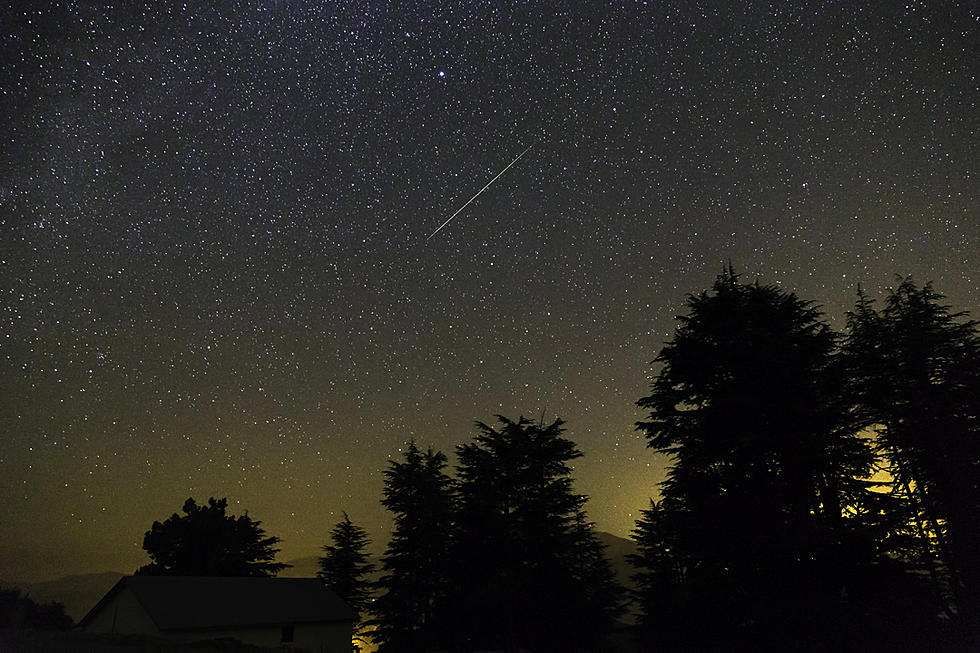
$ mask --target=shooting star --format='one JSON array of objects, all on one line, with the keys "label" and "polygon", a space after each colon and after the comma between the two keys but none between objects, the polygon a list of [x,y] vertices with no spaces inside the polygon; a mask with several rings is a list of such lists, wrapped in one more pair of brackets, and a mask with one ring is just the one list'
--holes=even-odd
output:
[{"label": "shooting star", "polygon": [[430,235],[426,240],[427,244],[431,239],[481,194],[501,176],[511,167],[533,147],[533,144],[527,148],[505,167],[482,188],[476,193],[463,205],[456,211]]}]

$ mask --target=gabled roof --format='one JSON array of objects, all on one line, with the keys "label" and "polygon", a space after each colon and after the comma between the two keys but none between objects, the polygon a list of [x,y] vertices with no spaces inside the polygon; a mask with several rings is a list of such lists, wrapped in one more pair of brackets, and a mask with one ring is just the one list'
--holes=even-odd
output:
[{"label": "gabled roof", "polygon": [[78,624],[84,627],[118,592],[129,589],[159,629],[163,631],[263,625],[355,621],[358,614],[319,580],[313,578],[233,577],[132,576],[122,577]]}]

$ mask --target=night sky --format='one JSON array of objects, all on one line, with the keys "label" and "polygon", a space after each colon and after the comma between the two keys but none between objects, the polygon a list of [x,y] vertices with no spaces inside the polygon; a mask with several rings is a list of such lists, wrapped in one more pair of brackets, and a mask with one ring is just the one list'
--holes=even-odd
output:
[{"label": "night sky", "polygon": [[[472,437],[474,419],[562,417],[585,455],[575,466],[576,483],[598,528],[625,537],[663,476],[663,464],[633,429],[657,352],[673,331],[687,293],[706,289],[730,259],[744,279],[775,283],[821,304],[838,327],[859,283],[877,297],[901,274],[933,282],[954,307],[980,314],[980,217],[976,191],[978,22],[968,3],[761,3],[252,1],[240,2],[9,3],[0,18],[0,578],[41,579],[88,571],[130,571],[147,560],[139,545],[150,523],[178,511],[185,498],[227,497],[235,514],[245,510],[283,540],[281,560],[316,554],[343,510],[383,543],[391,526],[379,503],[383,470],[411,438],[448,452]],[[523,156],[431,239],[430,234],[526,149]]]}]

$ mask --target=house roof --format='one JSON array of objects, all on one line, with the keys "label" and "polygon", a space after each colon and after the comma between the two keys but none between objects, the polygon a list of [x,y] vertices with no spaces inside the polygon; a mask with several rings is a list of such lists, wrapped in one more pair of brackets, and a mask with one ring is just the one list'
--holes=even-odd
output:
[{"label": "house roof", "polygon": [[129,576],[121,578],[78,624],[84,627],[117,593],[129,589],[160,630],[187,630],[258,625],[355,621],[358,614],[319,580],[313,578],[146,576]]}]

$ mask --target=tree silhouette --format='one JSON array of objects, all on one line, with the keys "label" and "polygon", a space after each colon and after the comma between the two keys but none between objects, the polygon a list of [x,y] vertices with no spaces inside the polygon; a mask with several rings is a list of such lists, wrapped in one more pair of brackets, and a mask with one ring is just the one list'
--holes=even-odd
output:
[{"label": "tree silhouette", "polygon": [[617,591],[610,568],[583,510],[587,497],[573,493],[570,462],[582,455],[573,442],[564,437],[560,419],[545,427],[522,418],[515,422],[498,415],[499,430],[479,421],[473,443],[457,446],[460,505],[454,554],[455,574],[452,624],[456,627],[458,648],[480,649],[529,647],[533,650],[592,650],[609,630],[618,608]]},{"label": "tree silhouette", "polygon": [[0,629],[18,628],[56,630],[69,630],[73,624],[72,619],[66,614],[64,605],[56,602],[48,603],[37,603],[18,588],[0,588]]},{"label": "tree silhouette", "polygon": [[[661,644],[680,644],[681,639],[687,638],[692,626],[688,612],[689,602],[685,600],[685,570],[681,556],[677,554],[676,530],[667,523],[670,515],[663,505],[651,500],[649,509],[643,510],[631,535],[637,544],[637,552],[628,557],[628,561],[636,570],[632,577],[636,587],[633,593],[642,615],[641,625],[644,629],[640,637],[645,640],[659,639]],[[663,624],[670,624],[670,628],[663,628]]]},{"label": "tree silhouette", "polygon": [[447,563],[452,535],[454,502],[453,481],[445,472],[447,460],[443,453],[429,449],[423,453],[412,440],[405,452],[403,461],[390,461],[386,471],[382,503],[394,516],[394,526],[391,539],[381,560],[383,575],[377,584],[381,592],[370,610],[376,617],[372,638],[380,642],[382,651],[408,652],[430,650],[444,638],[444,625],[439,623],[439,613],[451,591]]},{"label": "tree silhouette", "polygon": [[980,337],[977,322],[966,319],[966,313],[952,313],[929,283],[920,288],[908,277],[889,293],[880,313],[860,290],[856,307],[848,316],[848,336],[845,348],[855,380],[855,405],[878,432],[877,441],[894,478],[894,494],[912,505],[912,518],[924,540],[940,560],[936,574],[941,580],[948,571],[948,585],[956,596],[958,611],[976,625],[980,576],[980,456]]},{"label": "tree silhouette", "polygon": [[369,556],[364,550],[370,541],[365,530],[351,522],[345,511],[342,520],[335,525],[331,532],[331,543],[323,547],[325,555],[319,558],[319,569],[317,576],[362,616],[369,604],[372,592],[371,581],[365,577],[374,571],[374,565],[368,561]]},{"label": "tree silhouette", "polygon": [[872,469],[872,450],[857,436],[858,426],[843,392],[847,369],[834,358],[836,337],[813,305],[775,287],[741,283],[730,267],[708,291],[688,298],[687,315],[655,361],[661,366],[648,395],[637,403],[649,411],[649,419],[638,424],[651,446],[672,459],[659,502],[645,512],[637,527],[639,578],[647,626],[666,629],[682,627],[672,615],[677,603],[666,610],[657,592],[683,603],[685,614],[699,620],[701,632],[755,633],[778,638],[780,630],[798,634],[827,627],[841,615],[840,598],[861,570],[879,559],[869,521],[854,518],[869,496],[870,484],[862,481]]},{"label": "tree silhouette", "polygon": [[206,506],[198,506],[193,498],[188,498],[182,507],[183,515],[174,514],[162,523],[155,520],[150,530],[145,533],[143,544],[152,561],[136,571],[138,575],[214,576],[272,576],[290,565],[273,561],[279,550],[274,546],[280,542],[278,537],[267,537],[259,522],[246,515],[237,517],[226,515],[227,499],[215,500],[212,496]]}]

